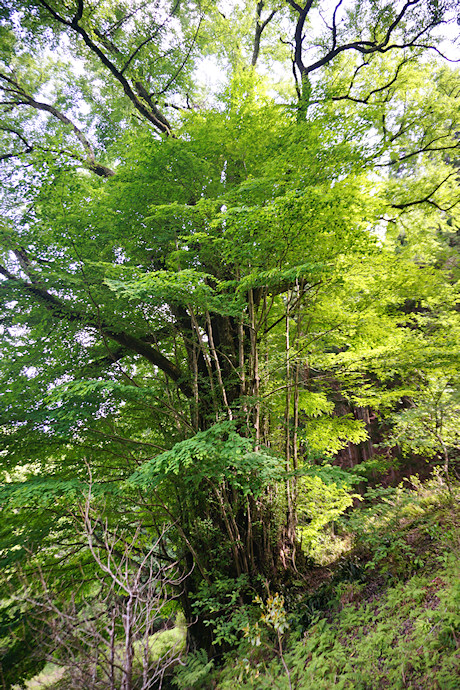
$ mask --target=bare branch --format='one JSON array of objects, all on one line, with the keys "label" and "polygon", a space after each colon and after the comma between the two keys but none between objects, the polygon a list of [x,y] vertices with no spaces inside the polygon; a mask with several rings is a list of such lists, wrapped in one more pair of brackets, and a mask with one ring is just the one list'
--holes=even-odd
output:
[{"label": "bare branch", "polygon": [[[64,605],[40,564],[34,570],[33,582],[23,577],[23,598],[37,610],[37,639],[49,659],[62,665],[72,687],[95,687],[95,679],[99,677],[108,689],[131,690],[134,682],[140,690],[161,687],[164,674],[178,661],[182,652],[181,641],[175,643],[158,656],[151,653],[152,636],[161,624],[166,604],[182,595],[184,582],[190,574],[181,567],[178,560],[171,558],[167,564],[159,553],[164,551],[166,536],[171,525],[159,525],[158,535],[151,545],[145,547],[141,526],[136,524],[129,534],[110,531],[106,522],[101,519],[92,506],[92,481],[90,472],[89,494],[80,509],[80,527],[97,571],[73,588]],[[82,594],[82,585],[90,583],[96,591],[91,597]],[[45,628],[41,625],[44,615],[47,623]]]}]

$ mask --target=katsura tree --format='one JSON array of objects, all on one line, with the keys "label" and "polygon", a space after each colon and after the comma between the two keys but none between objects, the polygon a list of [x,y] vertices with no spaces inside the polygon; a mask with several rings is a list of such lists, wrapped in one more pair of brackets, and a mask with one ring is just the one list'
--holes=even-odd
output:
[{"label": "katsura tree", "polygon": [[[382,245],[385,234],[393,238],[415,214],[443,224],[456,218],[457,75],[438,63],[418,62],[425,49],[440,54],[435,32],[449,17],[450,7],[415,0],[396,7],[371,3],[343,12],[340,2],[315,40],[313,18],[322,16],[315,5],[257,3],[254,20],[239,7],[219,14],[205,4],[37,2],[7,2],[1,13],[0,51],[2,198],[0,285],[3,337],[1,361],[2,546],[6,580],[14,581],[18,561],[49,568],[85,572],[88,544],[75,536],[73,509],[85,492],[89,469],[106,517],[116,530],[142,523],[147,554],[166,524],[171,525],[159,560],[177,562],[186,574],[179,598],[189,624],[190,641],[211,651],[218,609],[227,600],[250,601],[267,577],[279,588],[288,586],[303,565],[297,530],[297,506],[307,513],[308,491],[319,492],[318,483],[330,483],[324,493],[346,510],[346,481],[329,467],[321,476],[321,460],[367,438],[364,424],[335,406],[338,387],[361,401],[365,384],[379,389],[369,365],[369,351],[384,346],[389,331],[394,332],[392,355],[411,340],[411,324],[401,322],[406,297],[403,276],[423,272]],[[212,55],[232,69],[220,93],[194,89],[196,59]],[[257,67],[286,59],[282,85],[258,75]],[[277,32],[294,50],[264,50],[264,41]],[[252,26],[251,40],[240,41],[241,26],[231,22],[234,11]],[[285,85],[291,56],[298,84]]]}]

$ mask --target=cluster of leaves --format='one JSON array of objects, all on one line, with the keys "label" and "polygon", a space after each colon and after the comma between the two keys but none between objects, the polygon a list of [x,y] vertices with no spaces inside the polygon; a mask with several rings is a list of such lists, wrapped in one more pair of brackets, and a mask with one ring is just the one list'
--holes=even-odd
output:
[{"label": "cluster of leaves", "polygon": [[196,434],[190,439],[180,442],[171,449],[144,463],[138,471],[130,477],[130,483],[143,488],[156,487],[171,477],[180,478],[188,492],[196,492],[203,483],[209,482],[218,485],[225,481],[232,488],[246,497],[250,494],[257,499],[268,485],[281,481],[285,474],[285,470],[280,459],[265,452],[254,451],[252,440],[241,436],[236,430],[236,423],[228,421],[213,425],[210,429]]}]

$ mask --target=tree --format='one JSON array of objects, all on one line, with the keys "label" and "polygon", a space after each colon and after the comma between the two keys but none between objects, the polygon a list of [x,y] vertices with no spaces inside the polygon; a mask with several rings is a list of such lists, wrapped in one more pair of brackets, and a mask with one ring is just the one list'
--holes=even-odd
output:
[{"label": "tree", "polygon": [[452,380],[435,376],[431,373],[427,376],[419,372],[420,379],[427,378],[415,393],[410,401],[410,405],[395,415],[395,423],[393,431],[395,441],[407,449],[414,450],[429,458],[436,454],[440,454],[443,462],[443,470],[446,482],[450,491],[450,468],[451,460],[449,454],[460,448],[458,428],[459,413],[458,392],[458,385]]},{"label": "tree", "polygon": [[[319,36],[307,63],[307,22],[317,6],[256,4],[251,46],[239,41],[239,27],[207,6],[134,3],[48,2],[37,0],[27,14],[19,2],[7,2],[2,14],[1,57],[3,164],[5,187],[0,274],[3,331],[1,444],[4,467],[4,545],[9,577],[15,578],[14,562],[32,551],[43,569],[52,564],[57,548],[75,567],[87,552],[66,518],[70,504],[87,479],[86,458],[99,491],[106,495],[106,517],[118,529],[140,521],[152,536],[166,523],[171,524],[165,562],[173,555],[189,575],[180,594],[192,644],[212,649],[213,612],[201,605],[203,588],[224,600],[236,579],[248,601],[264,576],[280,587],[288,587],[302,562],[296,531],[300,478],[312,456],[317,461],[367,437],[363,422],[337,412],[337,389],[359,404],[367,393],[382,409],[392,394],[382,371],[406,343],[428,340],[402,320],[405,299],[447,284],[441,270],[432,274],[380,245],[378,231],[426,222],[456,222],[457,75],[435,62],[418,60],[426,48],[440,53],[434,34],[453,8],[415,0],[397,7],[372,3],[343,13],[339,2],[329,21],[329,37]],[[274,86],[254,69],[264,65],[263,41],[274,31],[291,32],[297,88],[281,103],[284,85]],[[205,110],[193,85],[194,59],[212,49],[233,66],[223,93],[210,95]],[[320,480],[336,486],[345,511],[343,477],[329,469]],[[233,26],[222,46],[211,44],[223,25]],[[377,367],[369,355],[379,347],[387,358]],[[48,41],[55,48],[59,61],[45,49]],[[385,351],[389,329],[394,337]]]}]

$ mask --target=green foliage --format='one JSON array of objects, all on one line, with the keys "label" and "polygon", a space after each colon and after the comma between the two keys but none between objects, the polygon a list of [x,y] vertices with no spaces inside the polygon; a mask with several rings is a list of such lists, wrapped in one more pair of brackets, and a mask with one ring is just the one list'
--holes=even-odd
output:
[{"label": "green foliage", "polygon": [[[428,687],[443,686],[449,688],[455,688],[458,665],[453,646],[444,644],[444,635],[450,636],[459,623],[458,615],[454,613],[458,603],[458,590],[455,584],[455,574],[451,571],[435,577],[413,578],[406,584],[393,587],[378,603],[346,606],[334,624],[323,622],[317,624],[310,630],[291,657],[286,658],[298,672],[299,688],[330,687],[339,683],[344,687],[368,688],[388,683],[393,687],[407,687],[409,683],[421,683]],[[441,647],[443,651],[442,659],[437,652]]]},{"label": "green foliage", "polygon": [[187,440],[181,442],[168,451],[145,463],[129,480],[134,486],[145,488],[151,486],[156,487],[171,477],[178,477],[189,491],[196,491],[203,482],[220,483],[225,481],[233,488],[246,496],[250,494],[259,497],[267,485],[282,479],[284,472],[280,459],[266,453],[253,450],[253,441],[237,433],[235,422],[221,422]]},{"label": "green foliage", "polygon": [[[45,665],[44,655],[37,654],[36,641],[37,637],[36,620],[36,612],[29,606],[10,599],[1,600],[0,613],[0,672],[4,689],[9,690],[20,683],[23,687],[25,682],[37,674]],[[46,627],[46,621],[42,619],[39,628]]]},{"label": "green foliage", "polygon": [[317,476],[304,476],[300,478],[298,488],[298,502],[299,524],[298,531],[300,535],[302,545],[309,554],[311,547],[315,546],[324,527],[335,520],[351,506],[356,498],[360,498],[357,494],[351,493],[347,485],[339,486],[334,482],[324,481],[323,471],[318,471]]},{"label": "green foliage", "polygon": [[400,445],[402,449],[423,454],[428,458],[432,457],[438,453],[443,455],[445,470],[448,474],[448,452],[460,448],[459,424],[460,420],[460,393],[456,381],[451,378],[436,376],[433,373],[423,376],[420,371],[419,375],[423,382],[419,390],[414,392],[410,407],[401,411],[393,416],[392,440]]},{"label": "green foliage", "polygon": [[[424,566],[427,560],[432,561],[437,555],[430,543],[434,539],[442,545],[445,539],[449,541],[456,524],[455,511],[455,504],[439,471],[435,471],[431,480],[423,484],[415,477],[411,477],[409,486],[400,485],[396,487],[369,489],[364,496],[364,506],[360,512],[350,516],[349,525],[355,535],[358,547],[368,551],[373,555],[366,561],[366,568],[382,570],[400,578],[417,571]],[[444,533],[439,531],[439,524],[443,525]]]},{"label": "green foliage", "polygon": [[203,616],[205,625],[211,629],[212,633],[213,644],[225,647],[233,646],[240,640],[245,627],[248,623],[248,617],[252,617],[250,607],[243,602],[249,601],[255,585],[250,583],[246,574],[234,579],[215,578],[212,582],[201,582],[193,604],[193,609],[196,614]]},{"label": "green foliage", "polygon": [[181,690],[188,690],[189,688],[204,687],[209,674],[213,667],[213,660],[208,660],[207,654],[204,650],[200,650],[187,656],[187,661],[184,667],[177,672],[173,680],[174,684]]},{"label": "green foliage", "polygon": [[337,417],[321,416],[317,413],[316,418],[306,421],[305,426],[302,430],[300,435],[314,451],[332,455],[336,454],[349,443],[358,444],[367,439],[367,432],[361,420],[357,420],[348,416]]}]

